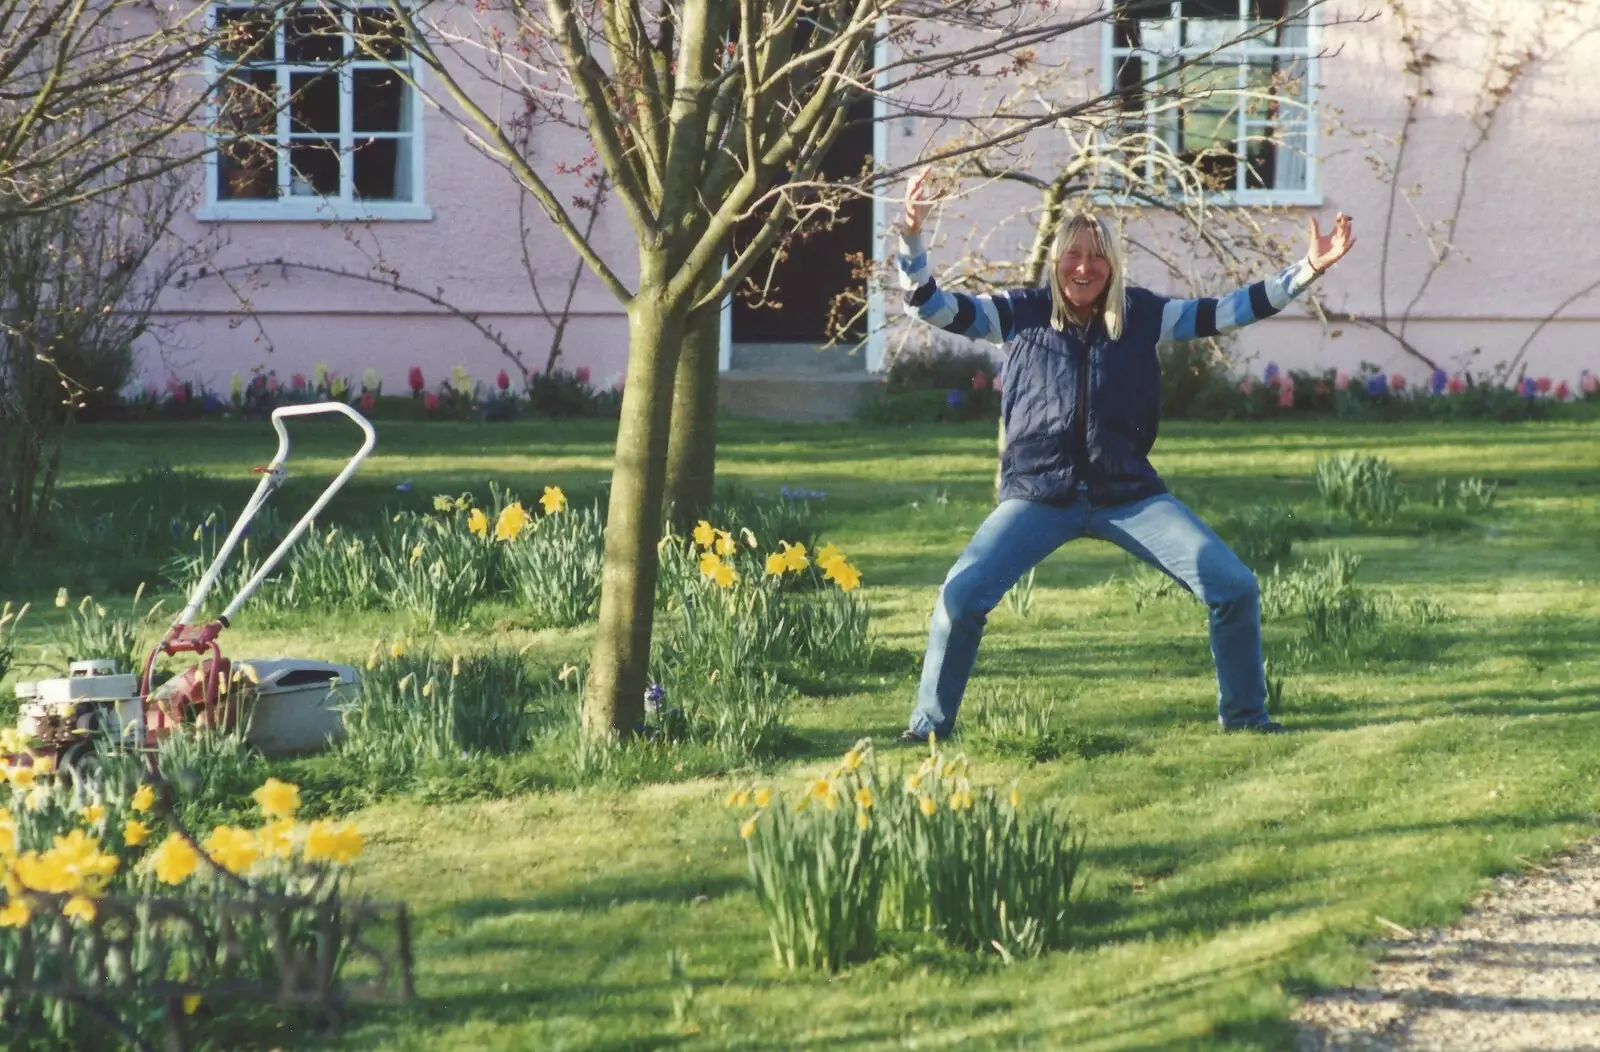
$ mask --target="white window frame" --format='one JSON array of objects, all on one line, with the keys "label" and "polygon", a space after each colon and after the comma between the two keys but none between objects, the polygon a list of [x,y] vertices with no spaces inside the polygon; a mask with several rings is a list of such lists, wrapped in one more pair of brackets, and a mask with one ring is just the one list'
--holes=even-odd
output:
[{"label": "white window frame", "polygon": [[[341,157],[340,197],[289,197],[285,193],[292,175],[287,144],[290,120],[287,103],[291,74],[324,71],[329,67],[319,64],[299,65],[285,61],[255,66],[276,70],[279,107],[275,132],[280,196],[275,199],[219,199],[217,195],[218,143],[223,137],[214,132],[218,111],[213,96],[206,104],[206,150],[204,164],[204,198],[195,215],[199,221],[257,221],[324,222],[384,220],[427,221],[434,217],[426,201],[422,66],[413,53],[400,60],[362,59],[351,62],[352,37],[349,33],[357,7],[382,8],[382,3],[352,4],[342,11],[344,60],[335,68],[339,77],[341,118],[338,138]],[[404,90],[412,93],[410,109],[410,184],[413,189],[411,201],[362,200],[354,195],[352,153],[356,136],[353,127],[353,69],[384,67],[400,71],[406,79]],[[249,0],[220,0],[207,4],[205,18],[208,32],[214,28],[218,10],[250,8]],[[209,51],[204,60],[208,96],[225,68]],[[278,18],[275,28],[277,54],[283,54],[284,17]],[[312,2],[299,5],[306,9],[327,13],[327,5]]]},{"label": "white window frame", "polygon": [[[1297,189],[1237,189],[1207,194],[1208,203],[1223,206],[1319,206],[1324,203],[1320,185],[1318,102],[1319,60],[1321,24],[1320,5],[1305,13],[1307,41],[1303,47],[1278,47],[1253,40],[1214,52],[1211,62],[1235,62],[1241,92],[1247,87],[1247,58],[1279,55],[1292,56],[1305,62],[1305,154],[1306,176],[1304,187]],[[1117,64],[1128,56],[1157,54],[1169,58],[1201,55],[1211,51],[1210,47],[1192,46],[1171,51],[1117,47],[1115,43],[1115,17],[1102,23],[1102,91],[1115,92]],[[1238,19],[1234,35],[1243,32],[1250,23],[1248,16],[1250,0],[1238,0]],[[1249,137],[1248,121],[1242,113],[1239,118],[1240,148]],[[1171,0],[1170,18],[1178,20],[1183,0]],[[1155,115],[1146,116],[1146,130],[1153,135],[1157,132]]]}]

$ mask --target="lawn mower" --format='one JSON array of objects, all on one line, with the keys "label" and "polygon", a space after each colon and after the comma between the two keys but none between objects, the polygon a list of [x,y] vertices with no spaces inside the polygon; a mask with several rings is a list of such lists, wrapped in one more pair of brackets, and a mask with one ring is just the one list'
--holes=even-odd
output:
[{"label": "lawn mower", "polygon": [[[27,749],[3,758],[12,766],[62,770],[75,779],[87,774],[96,761],[95,739],[100,736],[119,749],[132,743],[154,769],[161,739],[184,727],[201,727],[240,731],[246,743],[270,757],[299,754],[324,748],[343,733],[339,705],[359,687],[359,670],[349,665],[285,657],[232,662],[221,653],[218,637],[372,451],[377,439],[371,423],[347,404],[328,402],[275,408],[270,417],[279,439],[277,454],[268,466],[255,469],[262,479],[178,617],[150,653],[140,674],[119,671],[116,661],[101,659],[72,662],[66,677],[16,684],[21,711],[17,730]],[[341,413],[356,423],[365,435],[360,448],[215,620],[194,624],[194,619],[257,512],[284,482],[290,446],[286,418]],[[159,658],[181,654],[197,654],[200,661],[158,686],[155,682]]]}]

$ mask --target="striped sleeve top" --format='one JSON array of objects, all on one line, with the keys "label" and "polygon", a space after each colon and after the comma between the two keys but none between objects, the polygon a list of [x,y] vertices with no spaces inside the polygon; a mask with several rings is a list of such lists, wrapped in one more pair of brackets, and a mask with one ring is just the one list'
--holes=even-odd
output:
[{"label": "striped sleeve top", "polygon": [[[1050,301],[1025,290],[979,294],[952,292],[941,289],[934,278],[919,234],[901,235],[897,261],[907,314],[952,333],[1003,345],[1021,330],[1049,325]],[[1163,306],[1159,343],[1184,341],[1219,335],[1276,315],[1320,276],[1305,257],[1274,275],[1219,298],[1173,299],[1157,297]]]}]

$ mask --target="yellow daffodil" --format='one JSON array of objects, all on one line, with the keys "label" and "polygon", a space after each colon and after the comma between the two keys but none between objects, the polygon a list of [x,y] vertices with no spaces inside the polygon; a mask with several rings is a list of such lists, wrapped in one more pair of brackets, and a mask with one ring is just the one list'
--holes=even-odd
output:
[{"label": "yellow daffodil", "polygon": [[489,526],[487,515],[480,509],[474,508],[468,515],[467,526],[470,533],[481,537],[487,537]]},{"label": "yellow daffodil", "polygon": [[1013,787],[1009,795],[1009,804],[1014,809],[1020,808],[1022,800],[1019,788]]},{"label": "yellow daffodil", "polygon": [[707,520],[700,520],[692,532],[692,538],[697,545],[702,548],[710,548],[716,536],[716,531]]},{"label": "yellow daffodil", "polygon": [[259,807],[264,818],[269,819],[291,818],[301,806],[300,791],[297,785],[281,781],[274,777],[270,777],[252,793],[252,797]]},{"label": "yellow daffodil", "polygon": [[[56,608],[65,608],[68,604],[68,593],[66,588],[63,587],[59,589],[55,598],[55,604]],[[195,540],[199,539],[200,530],[197,527]]]},{"label": "yellow daffodil", "polygon": [[526,528],[530,520],[528,515],[520,502],[514,502],[503,509],[497,519],[495,529],[495,540],[503,542],[516,540]]},{"label": "yellow daffodil", "polygon": [[913,774],[907,776],[904,782],[904,789],[906,793],[911,794],[916,793],[921,787],[921,774]]},{"label": "yellow daffodil", "polygon": [[756,831],[759,815],[753,815],[740,826],[739,834],[741,838],[747,840],[753,837]]},{"label": "yellow daffodil", "polygon": [[176,833],[171,833],[151,855],[153,869],[157,878],[164,883],[172,885],[181,884],[193,874],[199,862],[199,855],[188,841]]},{"label": "yellow daffodil", "polygon": [[755,790],[753,796],[753,800],[756,807],[764,809],[769,806],[772,795],[772,790],[768,787],[760,787]]},{"label": "yellow daffodil", "polygon": [[320,820],[312,823],[307,833],[303,854],[308,861],[332,861],[339,864],[347,864],[359,856],[364,846],[364,839],[353,826]]},{"label": "yellow daffodil", "polygon": [[224,825],[214,828],[201,845],[211,859],[231,873],[238,875],[249,869],[259,857],[259,844],[253,832],[243,829]]},{"label": "yellow daffodil", "polygon": [[429,679],[424,685],[421,692],[423,697],[431,697],[434,685],[433,680]]},{"label": "yellow daffodil", "polygon": [[10,858],[16,854],[18,847],[18,837],[14,819],[8,810],[0,810],[0,861]]},{"label": "yellow daffodil", "polygon": [[806,547],[802,542],[791,545],[787,542],[780,542],[784,563],[787,569],[793,572],[798,572],[804,569],[809,563]]},{"label": "yellow daffodil", "polygon": [[871,827],[871,819],[865,811],[857,811],[856,820],[859,829],[864,831]]},{"label": "yellow daffodil", "polygon": [[27,790],[35,784],[36,773],[34,769],[29,767],[17,767],[10,770],[10,783],[17,790]]},{"label": "yellow daffodil", "polygon": [[830,779],[820,778],[813,781],[808,788],[808,796],[821,801],[830,811],[837,806],[838,786]]},{"label": "yellow daffodil", "polygon": [[824,578],[839,583],[841,591],[848,592],[860,586],[861,575],[858,569],[841,558],[825,565]]},{"label": "yellow daffodil", "polygon": [[714,578],[717,571],[723,564],[721,558],[712,552],[707,551],[700,558],[698,568],[701,574],[708,579]]},{"label": "yellow daffodil", "polygon": [[138,820],[128,820],[122,828],[122,836],[125,844],[129,846],[139,846],[147,839],[150,831],[148,825]]},{"label": "yellow daffodil", "polygon": [[551,486],[545,486],[540,502],[547,516],[565,510],[568,505],[568,499],[559,487]]},{"label": "yellow daffodil", "polygon": [[24,901],[13,897],[0,911],[0,927],[20,927],[26,925],[31,918],[31,911]]},{"label": "yellow daffodil", "polygon": [[406,653],[406,648],[402,642],[397,642],[391,645],[390,650],[391,657],[396,660],[404,657]]},{"label": "yellow daffodil", "polygon": [[725,807],[730,808],[736,807],[743,808],[749,803],[750,795],[749,791],[745,789],[741,789],[730,792],[725,801]]},{"label": "yellow daffodil", "polygon": [[844,555],[831,542],[824,545],[822,549],[816,554],[816,563],[825,569],[830,565],[835,562],[844,560]]},{"label": "yellow daffodil", "polygon": [[433,506],[435,511],[446,513],[452,511],[455,507],[455,502],[453,498],[445,495],[436,495],[433,499]]},{"label": "yellow daffodil", "polygon": [[202,996],[198,994],[187,994],[182,999],[182,1004],[183,1010],[186,1015],[193,1015],[198,1009],[202,1001]]},{"label": "yellow daffodil", "polygon": [[56,768],[56,762],[54,757],[49,755],[35,757],[33,768],[36,773],[40,775],[44,775],[53,772]]},{"label": "yellow daffodil", "polygon": [[962,779],[950,795],[948,802],[950,809],[957,811],[971,809],[974,802],[974,796],[966,780]]},{"label": "yellow daffodil", "polygon": [[780,576],[788,569],[784,556],[778,552],[767,555],[765,562],[765,573],[770,576]]},{"label": "yellow daffodil", "polygon": [[69,899],[63,908],[62,915],[70,919],[80,919],[86,922],[92,922],[96,914],[96,908],[92,900],[82,895],[75,895]]},{"label": "yellow daffodil", "polygon": [[931,796],[924,795],[919,798],[919,809],[922,815],[926,817],[931,817],[937,812],[937,804]]},{"label": "yellow daffodil", "polygon": [[286,859],[293,853],[295,825],[292,819],[284,818],[266,824],[256,832],[260,852],[263,857],[270,858]]},{"label": "yellow daffodil", "polygon": [[731,535],[726,531],[718,530],[714,544],[714,549],[719,556],[728,557],[735,553],[736,545]]},{"label": "yellow daffodil", "polygon": [[738,578],[737,573],[730,564],[720,563],[712,575],[712,580],[722,588],[730,588]]},{"label": "yellow daffodil", "polygon": [[105,815],[105,808],[100,804],[96,803],[85,806],[81,809],[80,814],[85,823],[92,826],[103,822]]},{"label": "yellow daffodil", "polygon": [[855,799],[860,808],[864,809],[870,809],[874,803],[874,795],[872,789],[867,786],[861,786],[855,792]]},{"label": "yellow daffodil", "polygon": [[411,550],[409,562],[413,565],[420,561],[424,553],[425,547],[423,544],[418,544]]},{"label": "yellow daffodil", "polygon": [[753,532],[747,527],[742,527],[740,533],[741,538],[749,548],[754,549],[758,548],[759,544],[757,539]]},{"label": "yellow daffodil", "polygon": [[848,770],[854,770],[860,767],[863,761],[863,754],[861,748],[853,748],[843,755],[842,766]]}]

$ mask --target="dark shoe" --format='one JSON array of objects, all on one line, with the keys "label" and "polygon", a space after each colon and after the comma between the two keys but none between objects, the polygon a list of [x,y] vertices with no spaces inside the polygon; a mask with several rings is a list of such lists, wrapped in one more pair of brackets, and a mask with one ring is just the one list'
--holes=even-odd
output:
[{"label": "dark shoe", "polygon": [[1287,733],[1287,728],[1275,721],[1268,719],[1257,723],[1232,727],[1222,727],[1224,733],[1245,732],[1251,732],[1265,734],[1278,734]]},{"label": "dark shoe", "polygon": [[924,734],[908,729],[901,733],[894,743],[902,746],[909,745],[926,745],[928,741],[928,736]]}]

